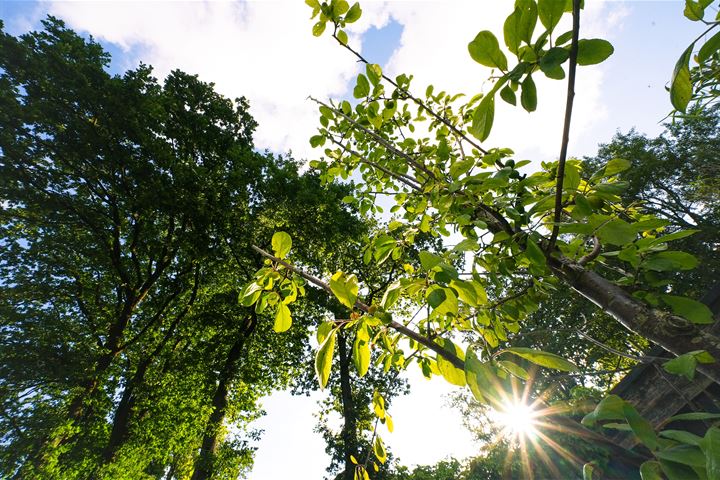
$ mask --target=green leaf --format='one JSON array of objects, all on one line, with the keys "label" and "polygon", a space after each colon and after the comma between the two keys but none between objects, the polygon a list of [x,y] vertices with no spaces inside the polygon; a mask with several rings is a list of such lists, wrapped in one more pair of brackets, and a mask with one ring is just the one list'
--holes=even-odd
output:
[{"label": "green leaf", "polygon": [[660,463],[653,460],[649,460],[640,465],[640,472],[641,480],[663,480],[662,472]]},{"label": "green leaf", "polygon": [[271,242],[273,251],[275,256],[283,260],[287,255],[292,247],[292,240],[289,234],[281,231],[274,234]]},{"label": "green leaf", "polygon": [[528,75],[521,85],[521,104],[524,109],[529,112],[535,111],[537,106],[537,91],[535,83],[531,75]]},{"label": "green leaf", "polygon": [[420,251],[419,254],[421,264],[423,269],[427,271],[432,270],[435,266],[439,265],[443,261],[442,257],[427,251]]},{"label": "green leaf", "polygon": [[357,78],[357,82],[355,88],[354,86],[353,95],[354,97],[360,99],[367,97],[370,93],[370,85],[368,80],[366,76],[360,73]]},{"label": "green leaf", "polygon": [[592,413],[587,414],[582,420],[581,423],[586,426],[591,427],[595,425],[597,421],[608,420],[625,420],[624,406],[626,402],[616,395],[608,395],[600,401]]},{"label": "green leaf", "polygon": [[700,443],[700,446],[706,458],[706,466],[705,464],[708,479],[720,479],[720,428],[716,427],[710,427]]},{"label": "green leaf", "polygon": [[312,30],[312,34],[317,37],[321,36],[325,30],[326,26],[326,21],[318,21],[318,22],[314,24]]},{"label": "green leaf", "polygon": [[378,85],[382,76],[382,70],[380,66],[376,64],[366,64],[366,70],[367,76],[370,81],[374,86]]},{"label": "green leaf", "polygon": [[546,264],[546,258],[544,253],[540,247],[532,240],[528,237],[526,244],[526,249],[525,253],[530,262],[536,266],[544,268]]},{"label": "green leaf", "polygon": [[339,17],[345,13],[349,10],[349,5],[347,1],[345,0],[334,0],[333,5],[333,14],[335,17]]},{"label": "green leaf", "polygon": [[551,353],[524,347],[513,347],[505,349],[503,353],[511,353],[527,360],[540,366],[565,371],[577,371],[578,367],[573,363],[557,355]]},{"label": "green leaf", "polygon": [[663,368],[669,373],[685,376],[688,380],[694,380],[695,370],[698,361],[692,353],[686,353],[668,361],[663,364]]},{"label": "green leaf", "polygon": [[583,480],[594,480],[594,473],[595,467],[594,462],[584,463],[582,472],[583,474]]},{"label": "green leaf", "polygon": [[469,130],[470,133],[481,141],[485,141],[488,137],[491,131],[494,119],[494,95],[490,94],[484,97],[476,109],[473,114],[472,124]]},{"label": "green leaf", "polygon": [[337,40],[343,45],[347,45],[348,41],[348,37],[347,33],[343,30],[338,30],[336,34]]},{"label": "green leaf", "polygon": [[474,240],[466,238],[459,242],[453,249],[455,251],[476,251],[480,248],[478,243]]},{"label": "green leaf", "polygon": [[487,302],[487,296],[483,287],[475,281],[467,281],[452,279],[450,285],[457,293],[459,298],[465,303],[473,307],[476,307]]},{"label": "green leaf", "polygon": [[673,416],[668,419],[667,423],[678,421],[699,421],[720,419],[720,413],[696,412],[690,412]]},{"label": "green leaf", "polygon": [[507,71],[508,66],[506,57],[500,49],[498,41],[492,32],[486,30],[478,33],[474,39],[468,45],[468,50],[473,60],[485,66],[493,68],[498,68],[503,71]]},{"label": "green leaf", "polygon": [[[645,269],[657,271],[691,270],[698,266],[698,261],[696,257],[688,253],[680,251],[664,251],[655,253],[646,258],[642,264]],[[661,240],[656,243],[664,243]]]},{"label": "green leaf", "polygon": [[362,377],[366,374],[369,368],[370,360],[370,347],[367,338],[363,338],[363,335],[357,334],[353,346],[353,360],[359,376]]},{"label": "green leaf", "polygon": [[529,376],[528,372],[524,369],[512,361],[502,360],[497,363],[511,374],[523,380],[528,380]]},{"label": "green leaf", "polygon": [[292,320],[291,313],[286,304],[280,303],[277,310],[274,323],[274,331],[280,333],[286,331],[290,328],[292,324]]},{"label": "green leaf", "polygon": [[402,290],[402,286],[399,281],[395,281],[388,286],[382,298],[381,303],[382,308],[386,310],[392,307],[392,306],[399,298],[401,294]]},{"label": "green leaf", "polygon": [[627,170],[632,166],[631,162],[627,160],[619,158],[616,158],[609,161],[605,167],[604,172],[604,177],[609,177],[617,174]]},{"label": "green leaf", "polygon": [[482,404],[486,404],[491,403],[496,404],[499,400],[496,390],[499,380],[491,366],[486,362],[481,362],[472,347],[468,347],[465,360],[465,378],[468,385],[476,400]]},{"label": "green leaf", "polygon": [[387,455],[385,447],[383,442],[379,435],[376,434],[373,446],[373,451],[376,457],[380,462],[384,464],[387,459]]},{"label": "green leaf", "polygon": [[621,246],[631,242],[636,239],[636,233],[630,224],[620,219],[615,219],[606,223],[598,229],[597,234],[603,244],[604,243]]},{"label": "green leaf", "polygon": [[695,471],[691,468],[685,465],[674,462],[660,459],[660,463],[663,471],[668,480],[701,480]]},{"label": "green leaf", "polygon": [[699,446],[702,438],[698,436],[686,431],[674,430],[666,430],[659,432],[659,436],[673,440],[685,444]]},{"label": "green leaf", "polygon": [[346,23],[353,23],[361,17],[362,11],[359,3],[356,2],[348,11],[344,19]]},{"label": "green leaf", "polygon": [[693,42],[683,53],[678,60],[676,64],[671,78],[670,87],[670,96],[673,107],[680,112],[685,112],[688,104],[692,96],[692,82],[690,77],[689,62],[692,55],[692,51],[694,44]]},{"label": "green leaf", "polygon": [[582,66],[598,64],[606,60],[609,56],[613,54],[614,50],[613,46],[608,41],[601,39],[582,39],[578,41],[578,50],[577,63]]},{"label": "green leaf", "polygon": [[714,322],[712,312],[705,304],[684,296],[666,295],[660,295],[663,302],[670,306],[674,313],[687,319],[694,323],[701,324],[710,324]]},{"label": "green leaf", "polygon": [[321,389],[325,389],[330,375],[335,344],[335,338],[338,330],[334,328],[321,345],[316,354],[315,361],[315,368]]},{"label": "green leaf", "polygon": [[515,93],[509,85],[507,85],[500,90],[500,97],[506,102],[514,106],[515,106],[517,102]]},{"label": "green leaf", "polygon": [[548,31],[552,31],[559,22],[565,10],[566,0],[538,0],[538,11],[539,17],[542,23],[547,29]]},{"label": "green leaf", "polygon": [[532,34],[536,25],[538,16],[536,4],[534,0],[517,0],[515,3],[515,10],[505,21],[503,29],[505,44],[512,53],[517,54],[520,45],[523,41],[529,44],[532,38]]},{"label": "green leaf", "polygon": [[704,43],[698,52],[697,57],[698,63],[702,64],[706,62],[712,55],[720,49],[720,32],[718,32],[714,35]]},{"label": "green leaf", "polygon": [[[438,368],[442,376],[451,384],[459,386],[466,386],[465,372],[455,366],[441,355],[437,354],[436,359]],[[464,352],[449,339],[442,338],[438,338],[434,341],[439,344],[443,349],[453,354],[462,360],[464,360]]]},{"label": "green leaf", "polygon": [[659,445],[657,437],[650,423],[638,413],[634,406],[626,402],[623,406],[623,410],[625,418],[635,435],[646,447],[652,451],[657,449]]},{"label": "green leaf", "polygon": [[678,446],[656,451],[655,456],[660,459],[678,463],[694,467],[704,467],[706,463],[705,457],[701,449],[695,446],[689,445],[678,445]]},{"label": "green leaf", "polygon": [[[553,71],[557,69],[568,59],[569,53],[567,49],[559,47],[555,47],[548,50],[539,60],[538,65],[543,72],[550,78],[555,78]],[[564,71],[562,75],[564,76]]]},{"label": "green leaf", "polygon": [[341,303],[350,309],[354,308],[357,298],[359,287],[355,274],[347,275],[341,271],[337,271],[331,278],[330,283],[330,287],[333,293]]},{"label": "green leaf", "polygon": [[[690,229],[688,230],[683,230],[666,235],[656,238],[651,241],[651,245],[655,245],[688,237],[701,231],[697,229]],[[694,266],[690,268],[695,268]]]}]

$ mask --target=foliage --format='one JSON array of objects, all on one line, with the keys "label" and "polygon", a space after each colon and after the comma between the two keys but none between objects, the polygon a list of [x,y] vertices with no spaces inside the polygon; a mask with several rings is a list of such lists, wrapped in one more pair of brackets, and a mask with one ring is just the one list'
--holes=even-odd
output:
[{"label": "foliage", "polygon": [[[276,317],[238,303],[239,285],[248,282],[262,261],[248,245],[264,242],[277,229],[290,229],[298,243],[293,254],[322,268],[349,235],[360,233],[362,224],[341,201],[349,187],[321,182],[317,174],[300,174],[293,159],[256,152],[252,143],[253,122],[246,99],[225,99],[197,77],[175,70],[160,84],[145,64],[118,77],[105,72],[110,58],[96,42],[82,38],[51,17],[44,21],[44,30],[17,38],[0,31],[0,286],[0,336],[0,404],[0,476],[31,478],[208,478],[234,478],[251,467],[257,433],[248,424],[262,413],[256,400],[274,388],[286,386],[302,364],[308,328],[323,312],[302,297],[293,304],[293,330],[280,336],[271,331]],[[280,240],[278,254],[290,248]]]},{"label": "foliage", "polygon": [[[360,7],[341,0],[307,2],[316,22],[312,34],[321,36],[331,24],[333,38],[366,66],[358,76],[353,93],[358,102],[317,100],[321,126],[310,142],[313,147],[324,147],[324,158],[310,163],[325,181],[358,175],[362,178],[352,200],[364,214],[383,211],[373,200],[378,190],[395,201],[387,231],[367,241],[365,261],[381,266],[389,259],[408,263],[403,276],[388,286],[381,302],[359,298],[363,286],[351,272],[337,271],[328,284],[316,278],[310,280],[356,312],[341,328],[365,332],[371,343],[399,371],[416,362],[426,376],[440,375],[452,384],[467,386],[480,403],[498,407],[514,381],[527,379],[527,363],[564,372],[576,371],[574,364],[547,351],[507,345],[508,339],[522,330],[524,321],[554,292],[573,289],[644,340],[654,342],[677,355],[706,355],[714,361],[697,362],[696,368],[714,380],[720,381],[718,338],[700,327],[713,321],[707,306],[674,290],[662,276],[693,270],[699,263],[695,256],[674,247],[678,241],[697,232],[689,230],[666,231],[669,221],[622,196],[627,186],[621,175],[633,166],[627,159],[615,158],[594,167],[567,156],[576,67],[600,63],[614,52],[606,40],[579,38],[581,2],[518,0],[505,25],[503,38],[509,58],[492,32],[482,31],[467,45],[471,59],[500,73],[492,77],[489,90],[468,99],[428,87],[423,97],[411,93],[412,76],[402,74],[392,79],[350,46],[343,28],[356,20]],[[518,89],[522,108],[530,112],[536,109],[539,95],[535,79],[540,73],[551,79],[568,79],[568,97],[559,160],[540,163],[540,170],[529,175],[520,169],[530,162],[514,160],[512,149],[481,147],[491,134],[497,92],[504,101],[515,106]],[[437,253],[420,251],[420,268],[405,259],[420,233],[460,239],[456,247]],[[426,306],[428,315],[410,329],[394,305]],[[320,346],[317,359],[324,384],[333,349]],[[265,252],[275,265],[302,277],[302,262],[278,262]],[[554,36],[555,28],[569,11],[574,24],[571,30]],[[332,339],[340,326],[326,326],[322,336]],[[407,348],[418,351],[410,363],[405,361]],[[679,82],[677,74],[670,92],[677,98]],[[260,299],[276,292],[262,292]]]}]

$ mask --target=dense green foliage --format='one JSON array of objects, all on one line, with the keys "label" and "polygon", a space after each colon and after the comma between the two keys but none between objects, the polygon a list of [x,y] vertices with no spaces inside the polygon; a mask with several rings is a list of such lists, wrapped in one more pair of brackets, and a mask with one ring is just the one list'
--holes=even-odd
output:
[{"label": "dense green foliage", "polygon": [[15,38],[3,32],[0,38],[0,196],[3,205],[0,212],[1,358],[0,471],[3,477],[40,478],[209,478],[234,478],[252,465],[253,441],[258,435],[247,427],[260,413],[257,400],[272,389],[284,387],[302,368],[307,330],[325,311],[304,299],[295,311],[295,329],[281,337],[272,333],[273,317],[237,303],[239,289],[263,262],[249,247],[276,229],[289,228],[302,243],[294,252],[322,269],[348,235],[355,235],[361,224],[340,201],[348,187],[320,184],[317,174],[300,175],[293,160],[255,152],[251,136],[255,126],[244,98],[231,102],[196,77],[174,70],[161,85],[145,65],[115,77],[105,72],[110,58],[97,43],[83,39],[51,17],[43,30]]}]

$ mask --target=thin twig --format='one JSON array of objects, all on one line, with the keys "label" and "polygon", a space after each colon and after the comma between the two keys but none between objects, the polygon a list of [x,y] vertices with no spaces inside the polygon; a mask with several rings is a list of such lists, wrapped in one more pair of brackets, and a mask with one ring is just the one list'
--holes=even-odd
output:
[{"label": "thin twig", "polygon": [[553,250],[559,231],[559,224],[562,212],[563,181],[568,147],[572,112],[575,93],[575,83],[577,62],[580,19],[580,8],[581,0],[573,0],[573,18],[572,41],[569,56],[569,66],[567,96],[564,123],[560,156],[558,162],[554,218],[554,223],[550,239],[547,246],[547,253]]}]

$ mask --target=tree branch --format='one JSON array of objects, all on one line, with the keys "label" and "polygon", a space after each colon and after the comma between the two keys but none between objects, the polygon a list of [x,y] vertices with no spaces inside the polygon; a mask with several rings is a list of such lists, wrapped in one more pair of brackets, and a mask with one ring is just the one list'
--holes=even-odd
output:
[{"label": "tree branch", "polygon": [[580,19],[580,8],[581,0],[573,0],[573,18],[572,41],[569,56],[569,67],[566,106],[560,156],[558,161],[554,219],[554,223],[550,239],[548,243],[546,251],[550,253],[553,249],[559,232],[559,224],[562,211],[563,182],[569,139],[572,112],[575,93],[575,82],[577,62]]}]

